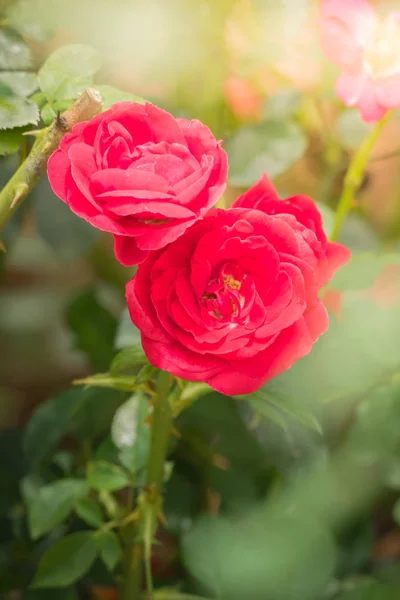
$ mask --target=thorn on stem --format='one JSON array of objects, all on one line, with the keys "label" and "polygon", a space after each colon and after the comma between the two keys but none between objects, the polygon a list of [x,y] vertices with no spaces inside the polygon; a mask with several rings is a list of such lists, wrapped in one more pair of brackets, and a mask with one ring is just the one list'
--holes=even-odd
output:
[{"label": "thorn on stem", "polygon": [[43,128],[42,130],[38,129],[40,130],[33,130],[27,131],[22,133],[23,136],[31,136],[36,137],[42,134],[43,132]]},{"label": "thorn on stem", "polygon": [[57,129],[64,132],[64,131],[68,131],[69,127],[67,119],[66,119],[58,110],[55,122],[56,124]]},{"label": "thorn on stem", "polygon": [[16,187],[15,194],[10,206],[10,210],[11,210],[15,207],[19,200],[25,196],[29,190],[29,186],[25,183],[21,183]]}]

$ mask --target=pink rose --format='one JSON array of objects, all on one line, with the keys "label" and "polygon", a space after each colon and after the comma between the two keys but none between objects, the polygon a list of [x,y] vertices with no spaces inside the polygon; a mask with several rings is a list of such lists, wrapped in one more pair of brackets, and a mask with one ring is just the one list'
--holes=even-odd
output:
[{"label": "pink rose", "polygon": [[376,121],[382,118],[386,111],[400,106],[400,12],[390,12],[385,19],[380,19],[371,5],[365,0],[322,0],[321,13],[321,39],[324,50],[331,61],[343,69],[337,83],[337,93],[346,105],[358,107],[364,121]]},{"label": "pink rose", "polygon": [[176,119],[170,114],[149,103],[143,104],[122,101],[88,122],[79,123],[63,139],[58,149],[51,157],[48,164],[48,177],[54,192],[77,214],[99,229],[113,233],[115,240],[115,254],[123,265],[134,265],[144,260],[149,251],[158,250],[176,239],[217,202],[225,189],[228,167],[226,154],[207,127],[196,120]]},{"label": "pink rose", "polygon": [[300,196],[281,201],[265,175],[255,186],[239,198],[234,207],[228,210],[215,209],[190,228],[178,239],[165,248],[152,254],[139,267],[137,274],[127,285],[127,300],[132,320],[141,331],[144,351],[152,364],[185,379],[206,382],[215,389],[228,395],[245,394],[257,390],[268,380],[282,372],[310,351],[313,344],[328,327],[327,311],[318,297],[318,291],[349,258],[350,252],[340,244],[328,242],[322,228],[321,216],[311,199]]}]

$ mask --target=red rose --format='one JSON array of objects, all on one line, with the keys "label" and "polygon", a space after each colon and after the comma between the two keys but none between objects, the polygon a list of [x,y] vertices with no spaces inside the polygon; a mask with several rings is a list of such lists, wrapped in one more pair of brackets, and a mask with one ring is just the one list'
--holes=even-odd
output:
[{"label": "red rose", "polygon": [[269,379],[287,369],[297,360],[310,352],[313,344],[328,327],[327,311],[318,297],[318,292],[338,268],[348,261],[350,252],[339,244],[328,242],[322,228],[321,216],[312,200],[303,196],[280,201],[266,176],[260,182],[240,198],[235,207],[225,211],[216,209],[185,232],[183,236],[162,250],[150,255],[127,286],[127,298],[132,320],[141,331],[143,348],[152,364],[185,379],[208,382],[214,389],[229,395],[244,394],[257,390]]},{"label": "red rose", "polygon": [[225,189],[228,168],[226,154],[207,127],[196,120],[176,119],[170,114],[149,103],[144,105],[122,101],[88,122],[78,124],[63,139],[58,149],[51,157],[48,164],[48,176],[53,190],[73,211],[96,227],[114,234],[116,256],[121,263],[128,266],[142,262],[149,251],[160,249],[177,238],[216,203]]}]

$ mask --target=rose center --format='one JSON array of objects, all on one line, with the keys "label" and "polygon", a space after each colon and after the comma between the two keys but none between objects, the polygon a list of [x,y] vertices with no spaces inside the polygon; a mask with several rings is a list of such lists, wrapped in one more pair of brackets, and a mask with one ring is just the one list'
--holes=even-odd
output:
[{"label": "rose center", "polygon": [[240,292],[243,283],[247,274],[235,273],[239,269],[226,266],[222,267],[218,276],[210,281],[201,299],[201,301],[211,316],[219,320],[226,320],[237,319],[240,315],[245,303],[245,298]]},{"label": "rose center", "polygon": [[397,20],[389,17],[378,24],[372,33],[365,49],[364,56],[364,63],[368,73],[374,77],[381,77],[393,74],[400,70],[400,25]]},{"label": "rose center", "polygon": [[225,288],[229,288],[233,290],[240,290],[242,284],[241,281],[234,279],[232,275],[223,275],[223,279]]}]

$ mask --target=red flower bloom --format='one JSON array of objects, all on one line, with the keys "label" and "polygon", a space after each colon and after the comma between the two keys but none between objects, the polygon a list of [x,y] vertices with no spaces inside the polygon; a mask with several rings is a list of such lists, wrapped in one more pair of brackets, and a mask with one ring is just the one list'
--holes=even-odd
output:
[{"label": "red flower bloom", "polygon": [[141,331],[143,347],[151,363],[184,379],[207,382],[218,391],[232,395],[249,393],[258,389],[268,380],[285,370],[311,350],[313,344],[328,327],[327,311],[316,294],[337,269],[348,261],[350,252],[340,244],[328,242],[322,228],[321,216],[311,199],[299,196],[284,201],[279,198],[265,175],[257,185],[241,196],[235,206],[227,211],[215,210],[185,232],[183,236],[162,250],[151,255],[140,266],[136,275],[127,285],[127,298],[132,320]]},{"label": "red flower bloom", "polygon": [[118,259],[124,266],[142,262],[149,251],[160,249],[177,238],[216,203],[225,189],[228,168],[226,154],[207,127],[196,120],[175,119],[172,115],[148,103],[144,105],[128,102],[119,103],[90,121],[78,124],[63,139],[58,149],[49,160],[48,169],[49,180],[54,192],[77,214],[99,229],[113,233],[115,238],[115,252]]}]

